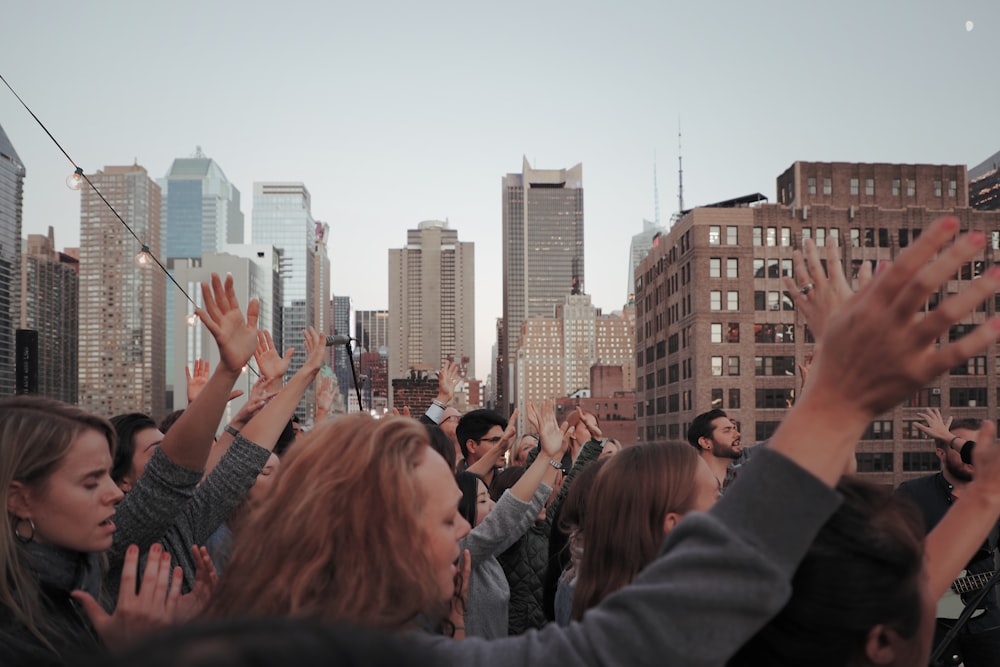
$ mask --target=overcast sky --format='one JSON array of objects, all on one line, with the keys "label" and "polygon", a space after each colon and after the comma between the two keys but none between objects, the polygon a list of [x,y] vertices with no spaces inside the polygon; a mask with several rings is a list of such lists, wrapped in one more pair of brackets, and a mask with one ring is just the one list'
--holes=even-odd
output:
[{"label": "overcast sky", "polygon": [[[476,247],[477,374],[485,380],[501,301],[501,177],[521,170],[523,154],[537,168],[566,168],[582,161],[585,209],[585,289],[605,312],[620,309],[626,298],[629,238],[654,216],[654,151],[657,159],[660,215],[665,223],[677,206],[677,123],[683,130],[684,200],[686,208],[759,191],[774,201],[775,178],[795,160],[977,164],[1000,149],[996,47],[1000,42],[1000,4],[995,0],[839,0],[835,2],[611,0],[403,1],[399,2],[136,0],[10,2],[4,8],[0,71],[85,171],[138,161],[154,179],[165,175],[175,157],[189,157],[199,145],[241,191],[249,241],[253,181],[302,181],[312,193],[312,215],[332,226],[333,293],[351,296],[356,310],[387,307],[387,248],[404,246],[408,229],[427,219],[445,219]],[[0,122],[27,168],[23,213],[24,233],[44,233],[53,224],[59,248],[79,243],[79,194],[64,187],[72,167],[7,89],[0,88]]]}]

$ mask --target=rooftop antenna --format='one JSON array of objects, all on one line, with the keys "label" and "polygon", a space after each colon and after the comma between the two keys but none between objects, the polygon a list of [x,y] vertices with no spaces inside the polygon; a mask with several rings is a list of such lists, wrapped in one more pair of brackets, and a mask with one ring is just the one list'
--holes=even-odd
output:
[{"label": "rooftop antenna", "polygon": [[678,172],[679,179],[678,200],[678,212],[680,213],[684,211],[683,195],[683,172],[681,146],[681,131],[680,116],[678,119],[678,163],[679,167]]},{"label": "rooftop antenna", "polygon": [[654,215],[655,224],[658,228],[660,225],[660,214],[658,192],[657,165],[656,160],[656,152],[654,148]]}]

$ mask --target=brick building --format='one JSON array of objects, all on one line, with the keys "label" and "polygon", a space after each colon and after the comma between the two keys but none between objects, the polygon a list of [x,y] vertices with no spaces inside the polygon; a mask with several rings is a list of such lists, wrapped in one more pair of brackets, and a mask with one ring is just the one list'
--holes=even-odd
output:
[{"label": "brick building", "polygon": [[[907,165],[797,162],[777,179],[777,204],[768,204],[758,194],[688,211],[657,244],[636,272],[637,440],[641,442],[683,438],[694,415],[717,406],[739,421],[745,440],[758,441],[770,437],[793,400],[797,386],[796,365],[813,346],[809,332],[784,291],[780,276],[792,274],[792,251],[811,236],[819,246],[838,239],[848,275],[854,277],[862,263],[894,258],[932,221],[945,214],[957,215],[963,229],[982,229],[990,240],[981,258],[966,265],[940,292],[929,299],[928,309],[1000,258],[1000,213],[970,209],[966,167],[958,165]],[[984,354],[955,369],[872,423],[858,447],[859,470],[875,482],[895,484],[939,467],[931,442],[912,426],[921,407],[940,407],[946,416],[996,419],[1000,413],[997,373],[1000,368],[997,345],[992,345]],[[999,297],[984,305],[948,333],[954,340],[1000,309]]]}]

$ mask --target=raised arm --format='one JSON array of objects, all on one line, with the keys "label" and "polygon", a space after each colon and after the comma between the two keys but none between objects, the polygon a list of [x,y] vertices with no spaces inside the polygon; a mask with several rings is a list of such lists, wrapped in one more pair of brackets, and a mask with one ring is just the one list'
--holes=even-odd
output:
[{"label": "raised arm", "polygon": [[517,438],[517,424],[518,410],[515,408],[502,435],[501,440],[497,443],[478,460],[473,464],[467,468],[467,472],[484,477],[496,466],[497,461],[505,455]]}]

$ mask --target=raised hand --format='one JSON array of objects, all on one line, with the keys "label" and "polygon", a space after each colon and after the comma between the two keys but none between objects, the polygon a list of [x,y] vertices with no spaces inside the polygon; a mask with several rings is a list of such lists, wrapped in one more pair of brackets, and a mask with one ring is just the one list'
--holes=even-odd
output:
[{"label": "raised hand", "polygon": [[260,370],[262,377],[272,380],[283,378],[288,371],[295,348],[290,346],[282,357],[275,347],[270,333],[266,330],[260,330],[257,335],[257,345],[254,353],[254,357]]},{"label": "raised hand", "polygon": [[438,393],[436,399],[446,405],[454,398],[454,393],[457,387],[461,382],[461,378],[459,374],[459,365],[447,359],[438,374]]},{"label": "raised hand", "polygon": [[189,368],[185,364],[185,372],[187,384],[187,399],[188,403],[192,402],[204,387],[207,382],[210,375],[210,365],[206,360],[199,358],[194,361],[193,370]]},{"label": "raised hand", "polygon": [[211,284],[203,282],[201,286],[204,304],[204,308],[198,309],[197,314],[216,340],[220,355],[220,365],[232,373],[239,373],[253,354],[256,347],[259,310],[259,303],[255,298],[248,303],[245,320],[235,293],[232,275],[227,275],[224,283],[217,274],[212,273]]},{"label": "raised hand", "polygon": [[939,409],[935,408],[929,408],[917,412],[917,416],[928,423],[925,425],[914,421],[914,425],[917,429],[935,439],[948,443],[953,436],[949,429],[954,418],[950,417],[946,420],[944,420]]},{"label": "raised hand", "polygon": [[585,411],[579,406],[577,406],[576,410],[580,418],[580,421],[588,431],[591,439],[599,440],[603,437],[603,433],[598,424],[596,416],[593,414]]},{"label": "raised hand", "polygon": [[135,545],[129,546],[125,556],[117,605],[114,614],[107,614],[94,598],[86,592],[78,590],[71,593],[72,598],[80,604],[104,643],[111,648],[119,648],[144,634],[170,624],[173,620],[182,584],[182,571],[180,567],[171,569],[169,553],[165,552],[159,544],[153,544],[149,550],[140,588],[135,592],[140,549]]},{"label": "raised hand", "polygon": [[923,317],[917,317],[930,293],[957,273],[961,265],[977,256],[985,246],[986,238],[982,232],[969,232],[945,248],[958,229],[958,220],[951,217],[936,221],[886,269],[881,271],[833,314],[827,322],[823,348],[816,356],[803,399],[817,395],[842,416],[850,416],[867,422],[924,386],[944,371],[958,365],[996,340],[1000,334],[1000,320],[994,317],[957,341],[936,343],[949,327],[1000,289],[1000,267],[994,267]]},{"label": "raised hand", "polygon": [[330,414],[336,393],[333,386],[333,376],[327,376],[322,379],[319,388],[316,393],[316,420],[318,421]]},{"label": "raised hand", "polygon": [[306,359],[302,368],[307,369],[307,372],[317,373],[322,367],[327,357],[327,350],[325,342],[325,336],[319,332],[313,327],[309,327],[303,331],[303,336],[305,341]]},{"label": "raised hand", "polygon": [[204,546],[192,545],[191,551],[195,564],[195,584],[190,592],[179,596],[173,612],[173,621],[179,623],[187,622],[198,616],[208,603],[218,583],[218,574],[208,551]]},{"label": "raised hand", "polygon": [[[826,330],[827,323],[832,313],[855,293],[844,274],[839,245],[835,242],[826,243],[826,271],[823,267],[817,247],[812,239],[807,239],[803,245],[803,251],[793,251],[793,262],[795,278],[785,276],[781,279],[797,310],[802,313],[817,343],[821,342]],[[859,289],[863,289],[871,280],[872,275],[870,262],[863,262],[858,277]]]},{"label": "raised hand", "polygon": [[565,437],[570,427],[565,421],[560,427],[556,418],[554,404],[552,400],[547,399],[538,407],[529,402],[527,406],[528,420],[536,428],[540,440],[541,452],[552,459],[561,459],[569,444],[569,438]]}]

